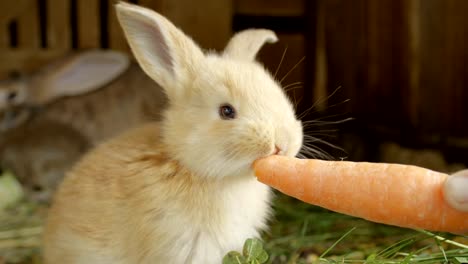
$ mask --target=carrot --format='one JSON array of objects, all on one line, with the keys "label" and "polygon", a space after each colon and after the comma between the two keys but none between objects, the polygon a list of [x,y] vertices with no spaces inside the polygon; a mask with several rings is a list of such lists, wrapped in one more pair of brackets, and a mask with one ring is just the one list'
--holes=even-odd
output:
[{"label": "carrot", "polygon": [[366,219],[375,222],[409,228],[414,228],[465,234],[468,233],[468,213],[455,210],[446,203],[443,197],[443,183],[449,175],[414,166],[395,164],[357,162],[337,161],[307,160],[277,156],[272,156],[255,161],[253,166],[258,180],[288,195],[308,203],[341,213]]}]

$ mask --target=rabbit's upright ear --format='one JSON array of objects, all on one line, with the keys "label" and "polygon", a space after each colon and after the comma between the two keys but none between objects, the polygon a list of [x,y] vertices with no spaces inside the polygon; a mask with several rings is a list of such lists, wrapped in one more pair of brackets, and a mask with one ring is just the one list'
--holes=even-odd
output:
[{"label": "rabbit's upright ear", "polygon": [[164,17],[152,10],[135,5],[122,2],[116,5],[117,15],[126,37],[135,56],[144,71],[164,89],[170,100],[183,93],[183,89],[194,78],[195,70],[201,66],[204,55],[200,48],[187,36]]},{"label": "rabbit's upright ear", "polygon": [[66,96],[74,96],[90,92],[99,89],[121,75],[129,67],[129,59],[125,54],[114,51],[90,50],[76,54],[58,65],[54,65],[53,70],[45,71],[44,76],[39,76],[39,87],[31,87],[30,100],[36,104],[42,104],[47,103],[55,99]]},{"label": "rabbit's upright ear", "polygon": [[237,33],[231,38],[226,47],[223,54],[228,57],[239,59],[248,60],[254,60],[257,54],[261,48],[265,43],[274,43],[278,41],[276,34],[272,31],[267,29],[247,29]]}]

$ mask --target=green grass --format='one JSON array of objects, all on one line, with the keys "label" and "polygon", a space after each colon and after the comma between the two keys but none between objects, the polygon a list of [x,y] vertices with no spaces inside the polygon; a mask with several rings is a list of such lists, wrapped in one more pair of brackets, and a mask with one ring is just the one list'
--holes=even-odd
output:
[{"label": "green grass", "polygon": [[306,204],[283,195],[278,195],[275,202],[276,217],[271,224],[271,231],[264,235],[265,250],[271,255],[268,263],[284,263],[291,264],[314,263],[415,263],[453,263],[458,264],[468,260],[468,238],[449,234],[433,234],[429,232],[405,229],[373,223],[360,219],[331,212],[327,210]]},{"label": "green grass", "polygon": [[[274,264],[339,263],[367,263],[372,264],[419,263],[423,264],[442,263],[451,263],[455,264],[468,263],[468,238],[449,234],[434,234],[424,231],[411,230],[372,223],[367,221],[335,213],[303,203],[294,199],[278,194],[274,202],[275,216],[271,223],[271,230],[264,234],[264,243],[263,247],[269,256],[267,263]],[[40,263],[40,238],[41,228],[45,214],[44,208],[26,203],[22,203],[5,214],[0,214],[0,263],[7,258],[10,263]]]}]

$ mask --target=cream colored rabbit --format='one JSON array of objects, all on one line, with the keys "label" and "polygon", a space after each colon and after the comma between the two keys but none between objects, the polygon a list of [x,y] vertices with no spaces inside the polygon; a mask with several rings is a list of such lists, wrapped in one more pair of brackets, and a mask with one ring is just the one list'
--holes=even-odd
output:
[{"label": "cream colored rabbit", "polygon": [[260,231],[266,228],[270,207],[270,190],[255,179],[251,166],[257,158],[277,153],[295,157],[302,144],[302,123],[296,119],[292,105],[279,85],[265,69],[253,59],[263,43],[276,41],[276,35],[270,30],[247,30],[234,36],[222,54],[203,53],[199,47],[166,19],[153,11],[130,4],[120,3],[117,7],[117,14],[134,54],[146,73],[162,86],[170,101],[160,123],[151,123],[125,133],[101,145],[86,155],[66,177],[58,191],[49,215],[45,232],[44,251],[46,263],[113,263],[151,263],[178,264],[182,263],[219,264],[224,254],[231,250],[240,250],[245,240],[250,237],[257,237]]}]

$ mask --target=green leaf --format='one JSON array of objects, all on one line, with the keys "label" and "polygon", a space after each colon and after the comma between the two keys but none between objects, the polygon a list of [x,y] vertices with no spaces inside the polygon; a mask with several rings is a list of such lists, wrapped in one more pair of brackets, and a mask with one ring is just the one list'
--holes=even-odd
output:
[{"label": "green leaf", "polygon": [[261,241],[255,238],[249,238],[251,239],[247,239],[244,245],[243,250],[243,254],[246,258],[247,256],[247,261],[249,262],[256,259],[261,255],[263,250],[263,246]]},{"label": "green leaf", "polygon": [[268,255],[266,251],[264,250],[262,250],[262,251],[258,257],[257,258],[257,259],[260,264],[265,263],[268,261]]},{"label": "green leaf", "polygon": [[245,257],[240,254],[240,253],[236,251],[232,251],[225,255],[222,261],[222,264],[245,264],[247,263]]},{"label": "green leaf", "polygon": [[15,203],[21,199],[24,195],[23,190],[21,185],[11,172],[5,171],[0,177],[0,211]]}]

